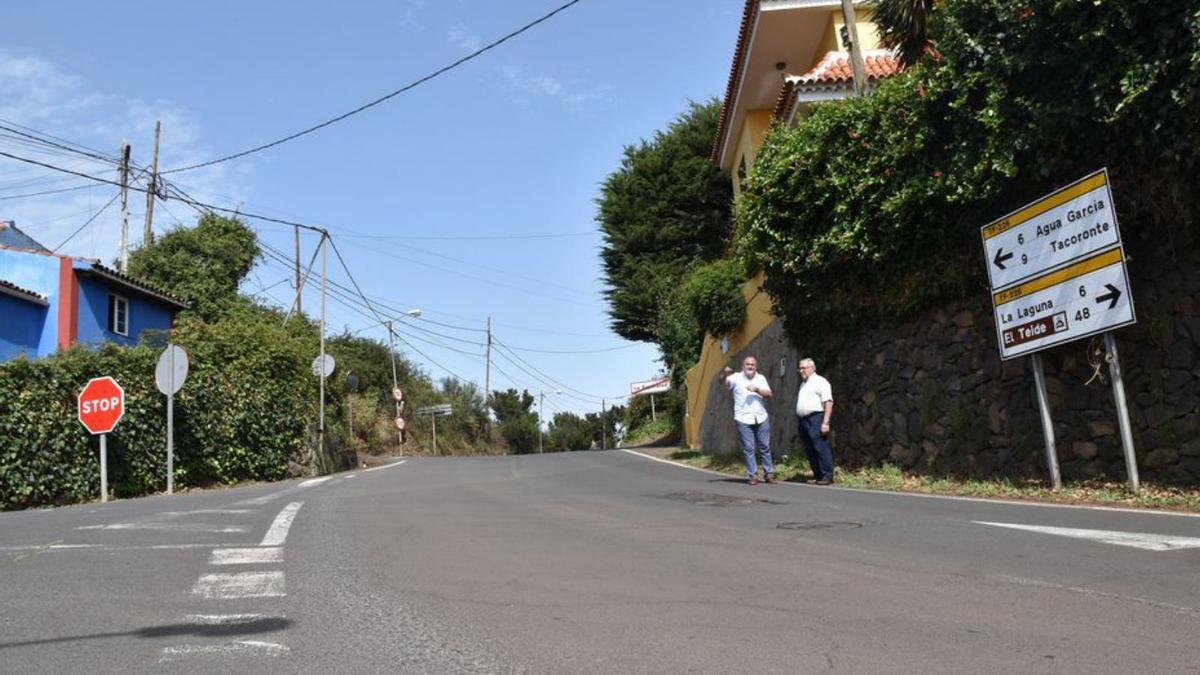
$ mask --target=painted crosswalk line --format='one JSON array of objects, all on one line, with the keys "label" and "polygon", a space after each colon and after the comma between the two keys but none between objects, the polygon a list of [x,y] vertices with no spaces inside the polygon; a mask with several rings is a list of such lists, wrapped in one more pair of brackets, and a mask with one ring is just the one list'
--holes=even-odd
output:
[{"label": "painted crosswalk line", "polygon": [[192,595],[210,599],[236,599],[266,597],[282,597],[286,595],[284,573],[280,571],[270,571],[266,572],[216,573],[201,575],[193,587]]}]

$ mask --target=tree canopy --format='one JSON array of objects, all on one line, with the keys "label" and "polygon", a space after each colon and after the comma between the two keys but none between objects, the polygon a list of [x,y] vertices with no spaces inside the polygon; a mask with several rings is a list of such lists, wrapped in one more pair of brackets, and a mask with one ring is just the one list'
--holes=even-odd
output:
[{"label": "tree canopy", "polygon": [[142,247],[131,252],[128,272],[131,276],[161,287],[192,302],[192,310],[203,318],[211,321],[227,311],[237,301],[240,283],[249,274],[260,254],[256,233],[240,220],[209,213],[202,216],[194,227],[178,227],[169,231],[149,247]]},{"label": "tree canopy", "polygon": [[720,102],[714,99],[704,103],[691,103],[689,109],[650,140],[625,147],[621,167],[608,176],[602,184],[597,219],[605,239],[601,250],[612,328],[618,334],[630,340],[659,342],[655,323],[667,296],[676,287],[693,263],[717,260],[725,250],[731,234],[731,185],[728,176],[709,161],[720,113]]}]

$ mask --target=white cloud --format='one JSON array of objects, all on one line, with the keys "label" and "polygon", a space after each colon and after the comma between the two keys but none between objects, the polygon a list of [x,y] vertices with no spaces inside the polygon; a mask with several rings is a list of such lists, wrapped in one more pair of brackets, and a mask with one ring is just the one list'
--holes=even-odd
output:
[{"label": "white cloud", "polygon": [[498,69],[502,78],[519,102],[530,103],[530,97],[543,97],[555,100],[571,110],[579,111],[589,104],[606,99],[612,87],[606,84],[589,85],[576,78],[565,82],[555,77],[543,74],[527,74],[516,66],[503,66]]},{"label": "white cloud", "polygon": [[[204,142],[200,124],[187,109],[167,101],[130,98],[121,93],[93,91],[83,79],[63,70],[58,65],[29,53],[15,54],[0,49],[0,125],[35,129],[85,146],[107,156],[117,156],[122,139],[133,145],[133,163],[147,167],[151,161],[155,120],[162,121],[160,168],[185,165],[211,158],[215,152]],[[89,184],[86,179],[0,157],[0,220],[15,220],[20,228],[51,249],[59,245],[119,191],[115,186],[99,184],[83,189],[41,196],[4,199],[17,195]],[[118,201],[107,208],[94,222],[62,248],[61,252],[113,261],[119,250],[121,216]],[[0,129],[0,151],[110,180],[117,180],[117,169],[110,163],[31,145]],[[230,201],[245,199],[246,166],[220,165],[172,177],[197,199],[204,200],[220,193]],[[160,233],[174,225],[176,217],[186,224],[194,223],[196,212],[175,199],[155,208],[155,231]],[[142,239],[146,198],[143,192],[129,191],[130,243],[136,246]]]},{"label": "white cloud", "polygon": [[467,53],[472,53],[478,51],[483,45],[481,39],[476,35],[468,32],[460,28],[456,27],[449,30],[448,37],[450,43]]}]

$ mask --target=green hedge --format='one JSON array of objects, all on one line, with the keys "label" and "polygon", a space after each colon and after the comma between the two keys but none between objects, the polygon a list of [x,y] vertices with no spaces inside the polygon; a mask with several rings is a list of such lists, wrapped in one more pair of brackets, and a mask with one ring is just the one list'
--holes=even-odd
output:
[{"label": "green hedge", "polygon": [[[154,386],[154,369],[161,347],[142,345],[128,349],[109,344],[95,349],[81,346],[37,361],[18,359],[0,365],[0,463],[0,508],[9,509],[84,501],[96,498],[99,492],[98,441],[77,422],[77,395],[89,378],[112,375],[125,390],[125,415],[108,439],[110,488],[116,496],[135,496],[158,491],[165,487],[165,398]],[[184,318],[171,337],[189,353],[190,373],[175,401],[175,479],[178,486],[278,479],[286,475],[289,458],[299,457],[317,398],[317,383],[309,369],[314,335],[300,321],[285,329],[273,313],[246,312],[245,316],[212,324]]]},{"label": "green hedge", "polygon": [[684,292],[690,309],[702,331],[715,336],[727,335],[742,325],[746,316],[746,305],[742,292],[742,287],[746,279],[739,264],[729,259],[696,266],[687,279]]}]

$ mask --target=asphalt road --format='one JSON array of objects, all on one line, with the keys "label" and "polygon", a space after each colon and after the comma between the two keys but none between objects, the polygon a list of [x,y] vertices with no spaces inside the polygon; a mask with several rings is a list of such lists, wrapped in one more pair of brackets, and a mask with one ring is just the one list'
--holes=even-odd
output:
[{"label": "asphalt road", "polygon": [[[507,457],[427,458],[321,479],[0,515],[0,672],[195,672],[640,673],[979,672],[1200,673],[1200,517],[919,497],[801,485],[746,485],[732,479],[616,451]],[[1000,525],[1066,529],[1033,531]]]}]

